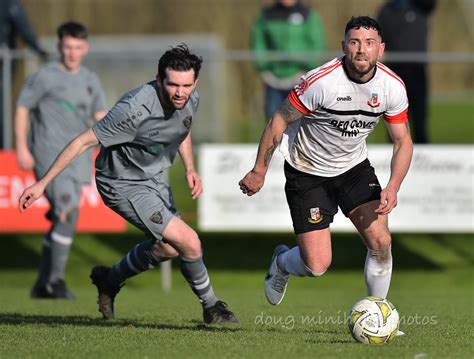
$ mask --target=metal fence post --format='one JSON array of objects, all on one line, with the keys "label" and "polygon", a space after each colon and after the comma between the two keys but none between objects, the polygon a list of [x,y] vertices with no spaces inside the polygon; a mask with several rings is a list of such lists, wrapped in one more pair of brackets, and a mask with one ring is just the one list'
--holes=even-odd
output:
[{"label": "metal fence post", "polygon": [[170,292],[172,288],[172,281],[171,277],[172,271],[172,260],[167,260],[169,261],[162,262],[160,263],[161,277],[162,290],[165,292]]},{"label": "metal fence post", "polygon": [[3,112],[2,115],[3,139],[3,149],[12,149],[12,129],[11,106],[11,95],[12,81],[11,77],[12,63],[12,58],[9,48],[3,47],[0,51],[2,55],[2,79],[3,77],[2,86],[2,108]]}]

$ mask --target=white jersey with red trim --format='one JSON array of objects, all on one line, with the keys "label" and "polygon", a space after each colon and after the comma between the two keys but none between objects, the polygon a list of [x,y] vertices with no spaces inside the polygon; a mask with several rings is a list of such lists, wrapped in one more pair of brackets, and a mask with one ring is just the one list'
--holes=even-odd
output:
[{"label": "white jersey with red trim", "polygon": [[366,138],[373,131],[382,115],[388,123],[407,123],[408,100],[404,83],[396,74],[381,63],[377,63],[375,74],[367,83],[357,83],[349,79],[345,71],[342,58],[337,58],[303,75],[299,84],[293,89],[288,98],[291,104],[305,115],[295,123],[289,125],[283,136],[280,150],[287,161],[295,168],[303,172],[325,177],[332,177],[344,173],[367,158]]}]

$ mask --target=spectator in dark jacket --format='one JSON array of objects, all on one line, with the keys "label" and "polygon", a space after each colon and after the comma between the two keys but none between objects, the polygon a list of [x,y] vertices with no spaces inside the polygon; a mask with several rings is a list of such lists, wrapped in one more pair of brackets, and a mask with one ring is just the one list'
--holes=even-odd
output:
[{"label": "spectator in dark jacket", "polygon": [[[390,0],[380,8],[377,17],[378,22],[382,26],[386,52],[411,52],[426,53],[428,48],[429,26],[429,18],[436,5],[436,0]],[[415,61],[401,62],[391,61],[388,57],[387,66],[400,76],[405,83],[410,105],[410,117],[414,132],[414,143],[428,143],[427,113],[429,88],[429,81],[426,61]]]},{"label": "spectator in dark jacket", "polygon": [[[47,53],[39,44],[36,36],[29,22],[26,14],[20,0],[0,0],[0,49],[7,49],[14,50],[16,47],[16,40],[18,33],[29,47],[33,49],[36,53],[42,57],[46,57]],[[0,148],[4,148],[4,116],[3,112],[4,104],[3,89],[4,85],[3,72],[3,57],[0,55]]]}]

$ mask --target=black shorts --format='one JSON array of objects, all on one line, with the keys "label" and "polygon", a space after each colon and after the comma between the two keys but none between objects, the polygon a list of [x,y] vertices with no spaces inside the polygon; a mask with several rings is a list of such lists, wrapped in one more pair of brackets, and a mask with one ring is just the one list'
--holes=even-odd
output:
[{"label": "black shorts", "polygon": [[335,177],[324,177],[308,174],[297,170],[285,161],[284,167],[286,180],[285,191],[292,218],[295,233],[299,234],[326,228],[332,223],[334,215],[338,212],[338,205],[346,216],[354,209],[364,203],[380,199],[381,188],[375,172],[368,159],[362,162],[346,172]]}]

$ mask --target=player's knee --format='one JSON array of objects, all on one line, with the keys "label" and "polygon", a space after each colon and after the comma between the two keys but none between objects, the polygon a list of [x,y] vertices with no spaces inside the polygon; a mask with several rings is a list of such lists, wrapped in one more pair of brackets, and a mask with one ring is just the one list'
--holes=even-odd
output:
[{"label": "player's knee", "polygon": [[202,255],[201,243],[199,237],[195,231],[191,231],[191,232],[186,240],[186,247],[185,249],[186,253],[185,257],[188,258],[193,259],[201,257]]},{"label": "player's knee", "polygon": [[383,251],[390,250],[391,246],[391,237],[390,233],[386,232],[387,233],[381,233],[374,236],[373,237],[369,242],[370,243],[370,247],[372,250]]},{"label": "player's knee", "polygon": [[325,269],[313,269],[307,266],[305,266],[306,270],[307,270],[308,276],[319,277],[323,275],[327,270],[327,268]]},{"label": "player's knee", "polygon": [[168,244],[166,244],[160,241],[161,242],[155,242],[152,248],[152,251],[154,255],[164,260],[172,259],[178,257],[179,255],[178,251]]},{"label": "player's knee", "polygon": [[164,252],[163,256],[162,257],[164,260],[171,259],[178,257],[179,255],[178,251],[177,251],[173,248],[167,248]]},{"label": "player's knee", "polygon": [[323,261],[319,263],[311,263],[313,262],[306,264],[305,262],[305,267],[307,271],[309,276],[318,277],[322,276],[327,270],[328,269],[330,265],[330,261]]}]

